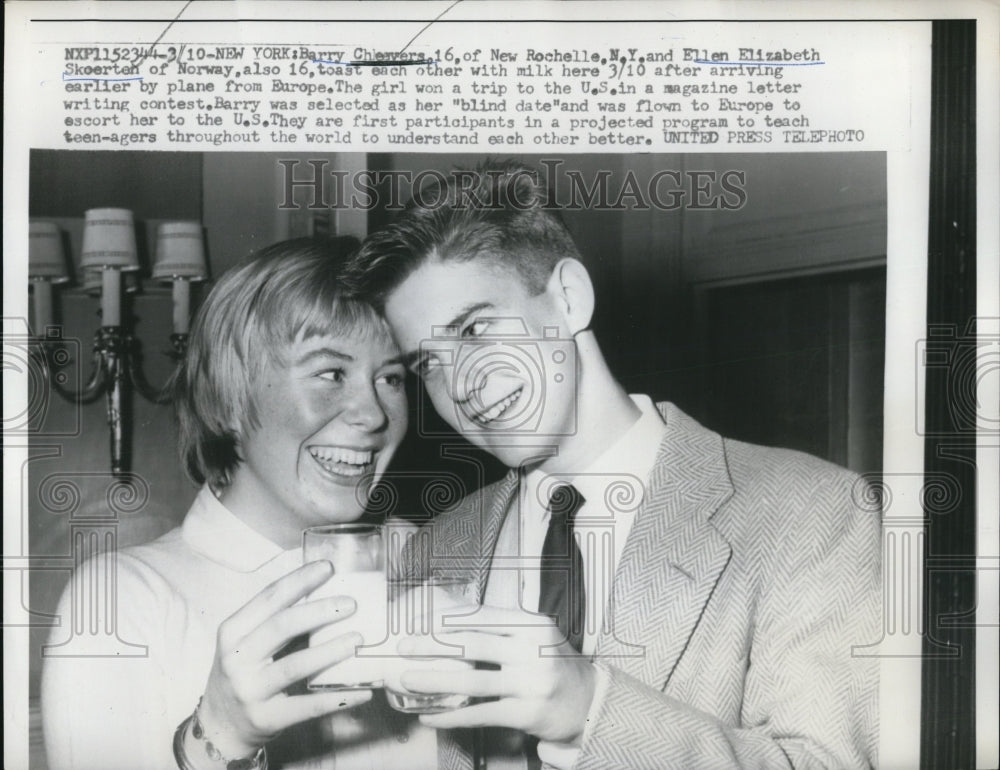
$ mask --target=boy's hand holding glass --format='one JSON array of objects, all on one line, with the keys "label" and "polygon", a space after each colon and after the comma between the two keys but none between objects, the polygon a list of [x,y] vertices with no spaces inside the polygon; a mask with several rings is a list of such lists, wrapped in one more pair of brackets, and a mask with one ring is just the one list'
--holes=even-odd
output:
[{"label": "boy's hand holding glass", "polygon": [[576,651],[551,619],[521,610],[483,606],[466,622],[442,629],[435,637],[417,636],[401,640],[398,650],[406,656],[419,659],[439,655],[442,643],[460,646],[464,651],[464,660],[489,664],[489,669],[430,672],[412,668],[403,673],[402,684],[411,692],[424,693],[444,691],[487,700],[444,713],[428,714],[420,718],[425,725],[443,729],[489,726],[507,727],[524,731],[546,741],[575,744],[581,739],[596,688],[596,669],[589,659]]},{"label": "boy's hand holding glass", "polygon": [[[475,600],[476,580],[464,575],[436,575],[420,580],[395,579],[389,582],[389,637],[394,655],[386,669],[385,688],[388,705],[405,713],[439,713],[468,705],[470,696],[448,692],[446,688],[439,692],[415,692],[406,688],[401,680],[406,671],[423,670],[430,678],[438,674],[472,669],[474,664],[464,658],[464,648],[441,641],[440,630],[448,625],[449,620],[457,622],[479,610]],[[422,661],[401,657],[398,652],[399,641],[420,634],[430,655]]]}]

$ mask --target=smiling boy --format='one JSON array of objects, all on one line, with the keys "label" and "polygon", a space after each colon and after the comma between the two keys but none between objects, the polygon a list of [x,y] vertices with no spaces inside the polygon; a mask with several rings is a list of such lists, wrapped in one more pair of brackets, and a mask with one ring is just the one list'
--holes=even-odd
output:
[{"label": "smiling boy", "polygon": [[[488,767],[534,755],[558,767],[602,768],[868,766],[875,764],[878,680],[875,659],[852,656],[852,649],[879,639],[880,529],[878,513],[857,506],[858,477],[810,456],[727,440],[701,426],[673,405],[626,393],[608,368],[591,326],[595,293],[577,248],[533,170],[509,163],[456,173],[444,188],[422,193],[395,222],[368,238],[350,266],[348,283],[383,312],[404,356],[445,422],[511,468],[506,478],[470,496],[429,525],[433,552],[410,566],[419,573],[457,562],[479,565],[481,609],[466,626],[445,631],[470,659],[493,665],[449,674],[413,672],[402,680],[413,691],[465,693],[487,699],[453,712],[422,717],[425,724],[450,729],[441,754],[442,767],[467,768],[478,753]],[[417,637],[399,647],[404,654],[430,653],[433,645]],[[490,728],[476,747],[471,728]],[[520,737],[511,751],[510,730]]]}]

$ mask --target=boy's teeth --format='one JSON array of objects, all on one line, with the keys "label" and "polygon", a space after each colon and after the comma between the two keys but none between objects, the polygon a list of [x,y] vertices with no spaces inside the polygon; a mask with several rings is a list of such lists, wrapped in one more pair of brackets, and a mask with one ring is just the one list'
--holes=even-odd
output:
[{"label": "boy's teeth", "polygon": [[476,416],[476,420],[482,424],[488,423],[494,420],[502,414],[512,404],[518,399],[521,391],[516,391],[502,401],[496,404],[488,410]]}]

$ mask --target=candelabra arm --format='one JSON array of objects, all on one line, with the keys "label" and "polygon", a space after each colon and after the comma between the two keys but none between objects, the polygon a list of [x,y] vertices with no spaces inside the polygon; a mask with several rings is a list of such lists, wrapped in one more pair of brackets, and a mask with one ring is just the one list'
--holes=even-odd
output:
[{"label": "candelabra arm", "polygon": [[156,404],[168,404],[171,400],[172,388],[169,381],[161,388],[156,388],[147,381],[142,371],[135,358],[130,358],[128,368],[128,373],[130,381],[137,391],[147,400]]},{"label": "candelabra arm", "polygon": [[[125,473],[129,465],[130,444],[129,437],[131,391],[132,387],[148,400],[158,404],[168,403],[172,397],[172,378],[161,389],[150,385],[143,374],[139,342],[119,326],[105,326],[98,329],[95,335],[92,353],[92,370],[85,385],[78,392],[65,386],[67,377],[61,370],[72,361],[67,344],[58,338],[36,339],[29,349],[37,370],[42,376],[42,381],[71,403],[88,403],[97,399],[103,392],[106,396],[107,417],[110,436],[112,473],[118,475]],[[186,353],[188,334],[173,334],[170,338],[172,350],[167,353],[177,364]]]},{"label": "candelabra arm", "polygon": [[[141,356],[138,352],[137,346],[131,346],[132,353],[129,357],[128,364],[128,373],[130,381],[138,392],[147,400],[156,404],[167,404],[172,400],[173,390],[173,374],[161,388],[157,388],[149,383],[142,370]],[[186,351],[188,334],[172,334],[170,338],[173,349],[166,354],[178,363],[183,357]]]},{"label": "candelabra arm", "polygon": [[70,356],[61,340],[41,339],[32,349],[45,380],[59,396],[72,403],[89,403],[97,399],[103,391],[107,380],[107,364],[105,352],[96,339],[91,356],[91,372],[85,385],[79,391],[65,387],[66,375],[59,371],[70,362]]},{"label": "candelabra arm", "polygon": [[77,394],[65,389],[58,385],[58,378],[52,378],[61,395],[69,400],[75,400],[81,403],[89,403],[97,399],[104,389],[107,379],[107,373],[105,353],[95,349],[92,353],[92,369],[90,377],[82,389]]}]

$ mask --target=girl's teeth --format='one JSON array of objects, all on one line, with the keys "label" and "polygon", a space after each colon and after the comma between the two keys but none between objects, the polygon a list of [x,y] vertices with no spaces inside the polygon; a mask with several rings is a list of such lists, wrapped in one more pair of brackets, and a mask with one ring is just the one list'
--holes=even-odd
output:
[{"label": "girl's teeth", "polygon": [[330,473],[335,473],[344,476],[361,476],[364,472],[364,466],[361,466],[342,464],[337,465],[329,463],[321,462],[321,466]]},{"label": "girl's teeth", "polygon": [[368,450],[362,451],[340,447],[314,447],[309,450],[317,460],[325,466],[338,466],[338,471],[344,466],[352,466],[360,471],[372,462],[374,452]]}]

